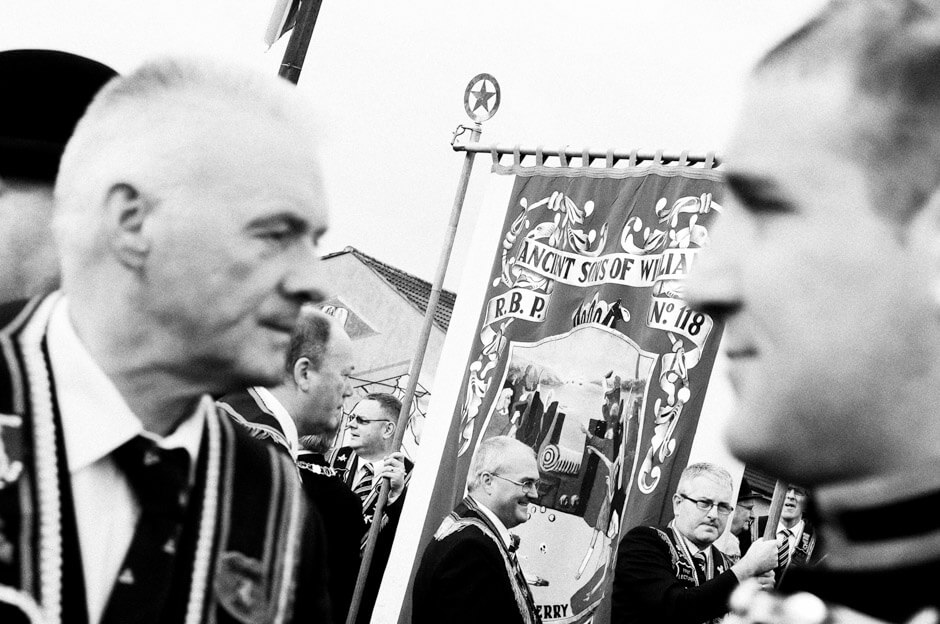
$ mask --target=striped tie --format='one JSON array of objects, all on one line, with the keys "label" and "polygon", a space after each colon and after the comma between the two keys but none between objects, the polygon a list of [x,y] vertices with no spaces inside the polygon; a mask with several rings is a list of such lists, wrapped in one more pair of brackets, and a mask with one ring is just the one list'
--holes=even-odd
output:
[{"label": "striped tie", "polygon": [[360,499],[362,503],[364,506],[373,486],[373,469],[371,464],[365,464],[363,467],[362,477],[354,488],[354,492]]},{"label": "striped tie", "polygon": [[792,533],[789,529],[783,528],[778,533],[778,547],[777,556],[778,564],[777,569],[782,570],[789,563],[790,555],[790,546],[789,539]]}]

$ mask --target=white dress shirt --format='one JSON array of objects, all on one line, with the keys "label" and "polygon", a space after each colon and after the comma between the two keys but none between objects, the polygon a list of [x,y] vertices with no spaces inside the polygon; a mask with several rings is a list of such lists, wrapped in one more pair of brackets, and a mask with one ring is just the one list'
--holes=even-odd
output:
[{"label": "white dress shirt", "polygon": [[802,519],[791,528],[787,528],[782,522],[777,525],[777,536],[779,536],[780,532],[786,529],[790,532],[788,540],[789,542],[789,556],[792,560],[794,550],[802,535],[805,523]]},{"label": "white dress shirt", "polygon": [[87,600],[89,623],[99,623],[121,565],[132,540],[140,509],[129,483],[110,457],[112,452],[138,434],[153,438],[162,448],[184,448],[190,454],[192,480],[206,416],[214,404],[208,396],[203,397],[194,415],[181,423],[174,432],[163,438],[147,432],[113,384],[92,358],[74,331],[68,316],[68,304],[63,296],[52,312],[48,329],[48,347],[61,416],[65,449],[68,461]]}]

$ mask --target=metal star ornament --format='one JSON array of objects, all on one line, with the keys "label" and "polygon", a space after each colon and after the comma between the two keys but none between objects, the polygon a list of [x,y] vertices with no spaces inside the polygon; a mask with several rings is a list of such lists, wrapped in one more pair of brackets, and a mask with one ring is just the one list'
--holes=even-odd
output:
[{"label": "metal star ornament", "polygon": [[468,84],[465,90],[464,99],[465,111],[470,118],[479,123],[490,119],[496,112],[500,104],[500,88],[498,83],[492,75],[485,73],[481,73],[474,77]]}]

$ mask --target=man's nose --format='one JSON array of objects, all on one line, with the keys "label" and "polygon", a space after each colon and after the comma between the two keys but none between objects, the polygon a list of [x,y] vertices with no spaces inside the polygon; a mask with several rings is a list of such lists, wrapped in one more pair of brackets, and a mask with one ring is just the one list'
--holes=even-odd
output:
[{"label": "man's nose", "polygon": [[320,303],[326,299],[326,290],[317,246],[311,237],[306,237],[296,248],[296,253],[292,256],[290,265],[283,279],[281,286],[283,294],[302,303]]},{"label": "man's nose", "polygon": [[740,230],[733,221],[734,215],[722,214],[709,229],[709,245],[699,251],[688,277],[684,284],[684,298],[691,307],[710,316],[716,320],[723,320],[737,312],[741,308],[740,289],[741,250],[737,246],[747,242],[742,240],[735,240]]}]

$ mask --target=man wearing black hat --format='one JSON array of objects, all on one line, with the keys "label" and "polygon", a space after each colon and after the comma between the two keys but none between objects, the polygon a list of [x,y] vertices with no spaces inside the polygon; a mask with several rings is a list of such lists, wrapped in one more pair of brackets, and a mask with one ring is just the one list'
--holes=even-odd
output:
[{"label": "man wearing black hat", "polygon": [[53,186],[62,153],[76,123],[97,91],[116,74],[114,70],[96,61],[62,51],[25,49],[0,52],[0,88],[4,95],[0,100],[0,302],[29,297],[50,291],[57,286],[59,269],[51,232]]},{"label": "man wearing black hat", "polygon": [[756,517],[754,509],[755,503],[761,496],[752,490],[747,479],[742,478],[737,499],[729,528],[715,543],[720,550],[736,561],[746,552],[752,542],[751,528]]}]

